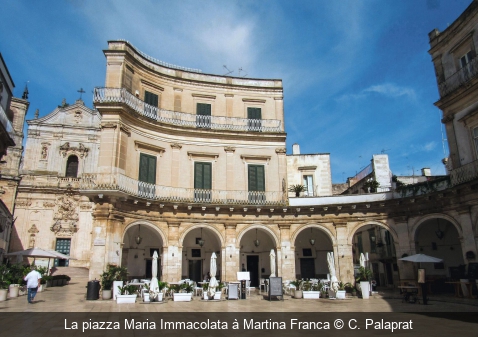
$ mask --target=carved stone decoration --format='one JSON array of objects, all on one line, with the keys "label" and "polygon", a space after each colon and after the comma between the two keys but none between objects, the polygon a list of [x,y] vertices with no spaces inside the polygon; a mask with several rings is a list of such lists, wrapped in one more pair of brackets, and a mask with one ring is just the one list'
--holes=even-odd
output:
[{"label": "carved stone decoration", "polygon": [[31,228],[28,231],[29,234],[30,232],[29,243],[29,247],[27,248],[34,248],[35,246],[36,234],[40,232],[39,231],[36,226],[36,224],[32,224]]},{"label": "carved stone decoration", "polygon": [[83,118],[82,113],[79,109],[77,112],[76,110],[73,117],[76,123],[80,123],[82,119]]},{"label": "carved stone decoration", "polygon": [[31,200],[27,200],[23,199],[23,200],[18,199],[15,203],[15,206],[18,207],[27,207],[31,206]]},{"label": "carved stone decoration", "polygon": [[277,154],[286,154],[286,148],[276,148],[275,151]]},{"label": "carved stone decoration", "polygon": [[85,147],[81,142],[78,147],[71,147],[68,141],[66,143],[60,146],[60,154],[64,157],[71,153],[77,154],[82,158],[87,156],[88,155],[89,149]]},{"label": "carved stone decoration", "polygon": [[178,143],[173,143],[170,145],[172,149],[175,149],[180,150],[182,147],[182,145]]},{"label": "carved stone decoration", "polygon": [[236,148],[235,147],[227,146],[225,148],[224,146],[224,151],[227,153],[231,153],[235,152]]},{"label": "carved stone decoration", "polygon": [[28,231],[28,233],[35,234],[39,233],[39,231],[36,226],[36,224],[32,224],[32,225]]},{"label": "carved stone decoration", "polygon": [[54,207],[56,204],[54,202],[50,202],[46,201],[47,202],[43,202],[43,207],[50,208]]},{"label": "carved stone decoration", "polygon": [[77,224],[79,218],[78,215],[77,208],[78,204],[74,196],[70,193],[57,197],[57,211],[54,216],[55,223],[50,227],[50,230],[59,236],[71,236],[78,231]]}]

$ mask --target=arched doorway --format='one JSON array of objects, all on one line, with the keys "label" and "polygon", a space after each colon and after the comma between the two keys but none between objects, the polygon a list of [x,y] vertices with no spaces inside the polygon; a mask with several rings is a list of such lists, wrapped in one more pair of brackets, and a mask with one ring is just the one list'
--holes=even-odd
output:
[{"label": "arched doorway", "polygon": [[417,254],[423,254],[443,259],[443,263],[425,263],[420,266],[424,269],[427,278],[436,280],[448,278],[456,280],[464,278],[466,272],[462,249],[458,231],[452,223],[445,219],[439,217],[426,220],[418,226],[415,235],[415,248]]},{"label": "arched doorway", "polygon": [[377,286],[391,286],[399,283],[399,274],[394,241],[392,235],[385,227],[375,224],[367,224],[359,228],[354,234],[352,242],[352,249],[354,268],[356,271],[360,266],[360,257],[361,253],[369,257],[366,263],[366,267],[371,269],[373,274],[373,278],[376,282]]},{"label": "arched doorway", "polygon": [[216,269],[217,271],[215,276],[217,280],[221,280],[222,267],[221,260],[221,242],[219,237],[214,231],[207,227],[203,227],[197,226],[188,232],[185,236],[182,245],[183,245],[182,254],[182,264],[181,279],[189,279],[198,282],[204,281],[210,271],[210,266],[211,258],[213,251],[216,255]]},{"label": "arched doorway", "polygon": [[329,272],[327,261],[327,252],[333,252],[333,245],[331,240],[324,231],[316,227],[310,227],[308,228],[304,228],[297,236],[295,242],[295,261],[296,271],[295,269],[296,278],[301,279],[308,279],[312,278],[327,279]]},{"label": "arched doorway", "polygon": [[[237,271],[248,271],[250,274],[250,287],[259,287],[261,279],[268,279],[272,272],[271,267],[271,257],[270,259],[271,250],[276,248],[274,239],[269,232],[258,227],[247,230],[242,237],[240,243],[240,269]],[[276,256],[276,269],[277,267],[277,254]],[[277,268],[275,271],[277,277]]]},{"label": "arched doorway", "polygon": [[152,277],[152,263],[154,251],[157,251],[158,255],[158,273],[157,277],[161,280],[162,272],[162,263],[161,258],[164,244],[160,235],[155,229],[145,224],[135,224],[127,229],[124,235],[123,244],[121,265],[127,267],[128,271],[128,276],[133,279],[150,278]]}]

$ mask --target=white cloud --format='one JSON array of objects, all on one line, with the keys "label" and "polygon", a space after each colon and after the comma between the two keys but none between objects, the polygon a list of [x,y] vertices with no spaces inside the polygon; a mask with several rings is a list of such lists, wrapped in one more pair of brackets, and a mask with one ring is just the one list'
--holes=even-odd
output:
[{"label": "white cloud", "polygon": [[407,87],[402,87],[392,83],[385,83],[383,84],[373,85],[355,94],[346,94],[339,97],[336,101],[342,101],[362,99],[368,97],[369,95],[376,94],[386,97],[391,98],[399,98],[404,96],[412,99],[416,99],[416,94],[414,89]]}]

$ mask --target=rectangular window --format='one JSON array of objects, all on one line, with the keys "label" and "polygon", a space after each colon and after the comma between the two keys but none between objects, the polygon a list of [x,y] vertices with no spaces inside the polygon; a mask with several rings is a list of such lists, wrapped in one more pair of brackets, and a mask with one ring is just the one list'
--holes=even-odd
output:
[{"label": "rectangular window", "polygon": [[145,91],[144,100],[146,104],[144,107],[144,111],[145,115],[151,118],[156,118],[157,116],[157,111],[159,99],[158,101],[158,95],[155,94],[147,91]]},{"label": "rectangular window", "polygon": [[264,203],[266,199],[265,196],[265,182],[264,165],[248,165],[248,181],[249,201],[256,204],[260,204]]},{"label": "rectangular window", "polygon": [[376,253],[376,238],[375,233],[372,229],[370,232],[369,230],[369,240],[371,249],[371,253]]},{"label": "rectangular window", "polygon": [[473,54],[472,51],[470,51],[468,52],[460,58],[460,63],[462,68],[466,66],[469,62],[471,62],[473,58]]},{"label": "rectangular window", "polygon": [[212,175],[212,164],[204,162],[194,162],[194,196],[195,202],[211,202]]},{"label": "rectangular window", "polygon": [[470,51],[463,55],[460,59],[460,63],[462,71],[463,78],[464,80],[468,80],[472,75],[473,77],[473,65],[471,62],[474,56],[472,51]]},{"label": "rectangular window", "polygon": [[153,198],[155,197],[156,171],[156,163],[157,157],[153,156],[142,153],[140,154],[138,191],[140,197]]},{"label": "rectangular window", "polygon": [[[56,244],[55,251],[66,255],[70,255],[70,253],[71,239],[57,239]],[[69,264],[69,260],[63,259],[55,259],[54,265],[57,266],[63,266],[67,267]]]},{"label": "rectangular window", "polygon": [[248,126],[248,130],[250,131],[254,131],[261,132],[262,130],[262,119],[261,108],[248,107],[247,110]]},{"label": "rectangular window", "polygon": [[211,128],[211,104],[199,103],[197,103],[196,120],[196,127],[201,128]]},{"label": "rectangular window", "polygon": [[303,184],[305,187],[305,194],[309,196],[314,196],[313,175],[304,175],[303,178]]}]

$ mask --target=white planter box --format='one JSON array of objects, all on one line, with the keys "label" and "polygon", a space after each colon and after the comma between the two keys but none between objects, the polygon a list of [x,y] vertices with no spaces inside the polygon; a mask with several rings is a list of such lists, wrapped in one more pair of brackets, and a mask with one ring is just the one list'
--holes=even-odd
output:
[{"label": "white planter box", "polygon": [[319,299],[320,297],[320,291],[303,291],[303,298],[306,299]]},{"label": "white planter box", "polygon": [[369,299],[370,291],[370,283],[367,281],[361,281],[360,284],[362,294],[362,298],[365,299]]},{"label": "white planter box", "polygon": [[191,301],[192,295],[192,293],[174,293],[173,296],[174,301]]},{"label": "white planter box", "polygon": [[19,293],[19,284],[11,284],[9,287],[9,298],[18,297]]},{"label": "white planter box", "polygon": [[116,300],[117,304],[124,303],[135,303],[137,295],[135,294],[133,295],[117,295],[117,296]]},{"label": "white planter box", "polygon": [[143,296],[143,302],[150,302],[150,297],[149,293],[144,293]]},{"label": "white planter box", "polygon": [[8,289],[0,289],[0,301],[6,301],[8,292]]},{"label": "white planter box", "polygon": [[222,292],[220,291],[216,291],[214,297],[215,300],[220,300],[221,298],[221,296]]},{"label": "white planter box", "polygon": [[208,299],[208,295],[207,291],[204,291],[203,294],[203,298],[204,300],[208,300],[209,298]]},{"label": "white planter box", "polygon": [[299,299],[303,297],[303,291],[301,290],[294,290],[294,298],[295,298]]},{"label": "white planter box", "polygon": [[336,298],[339,299],[345,299],[346,297],[346,291],[344,290],[338,290],[336,294]]},{"label": "white planter box", "polygon": [[[161,291],[154,300],[150,295],[151,294],[147,293],[144,294],[145,298],[144,302],[162,302],[163,300],[163,295],[164,295]],[[147,301],[146,299],[146,295],[148,299]]]},{"label": "white planter box", "polygon": [[115,281],[114,280],[112,289],[113,291],[113,299],[116,300],[118,294],[119,295],[120,293],[120,289],[119,291],[118,286],[121,287],[123,287],[123,281]]}]

